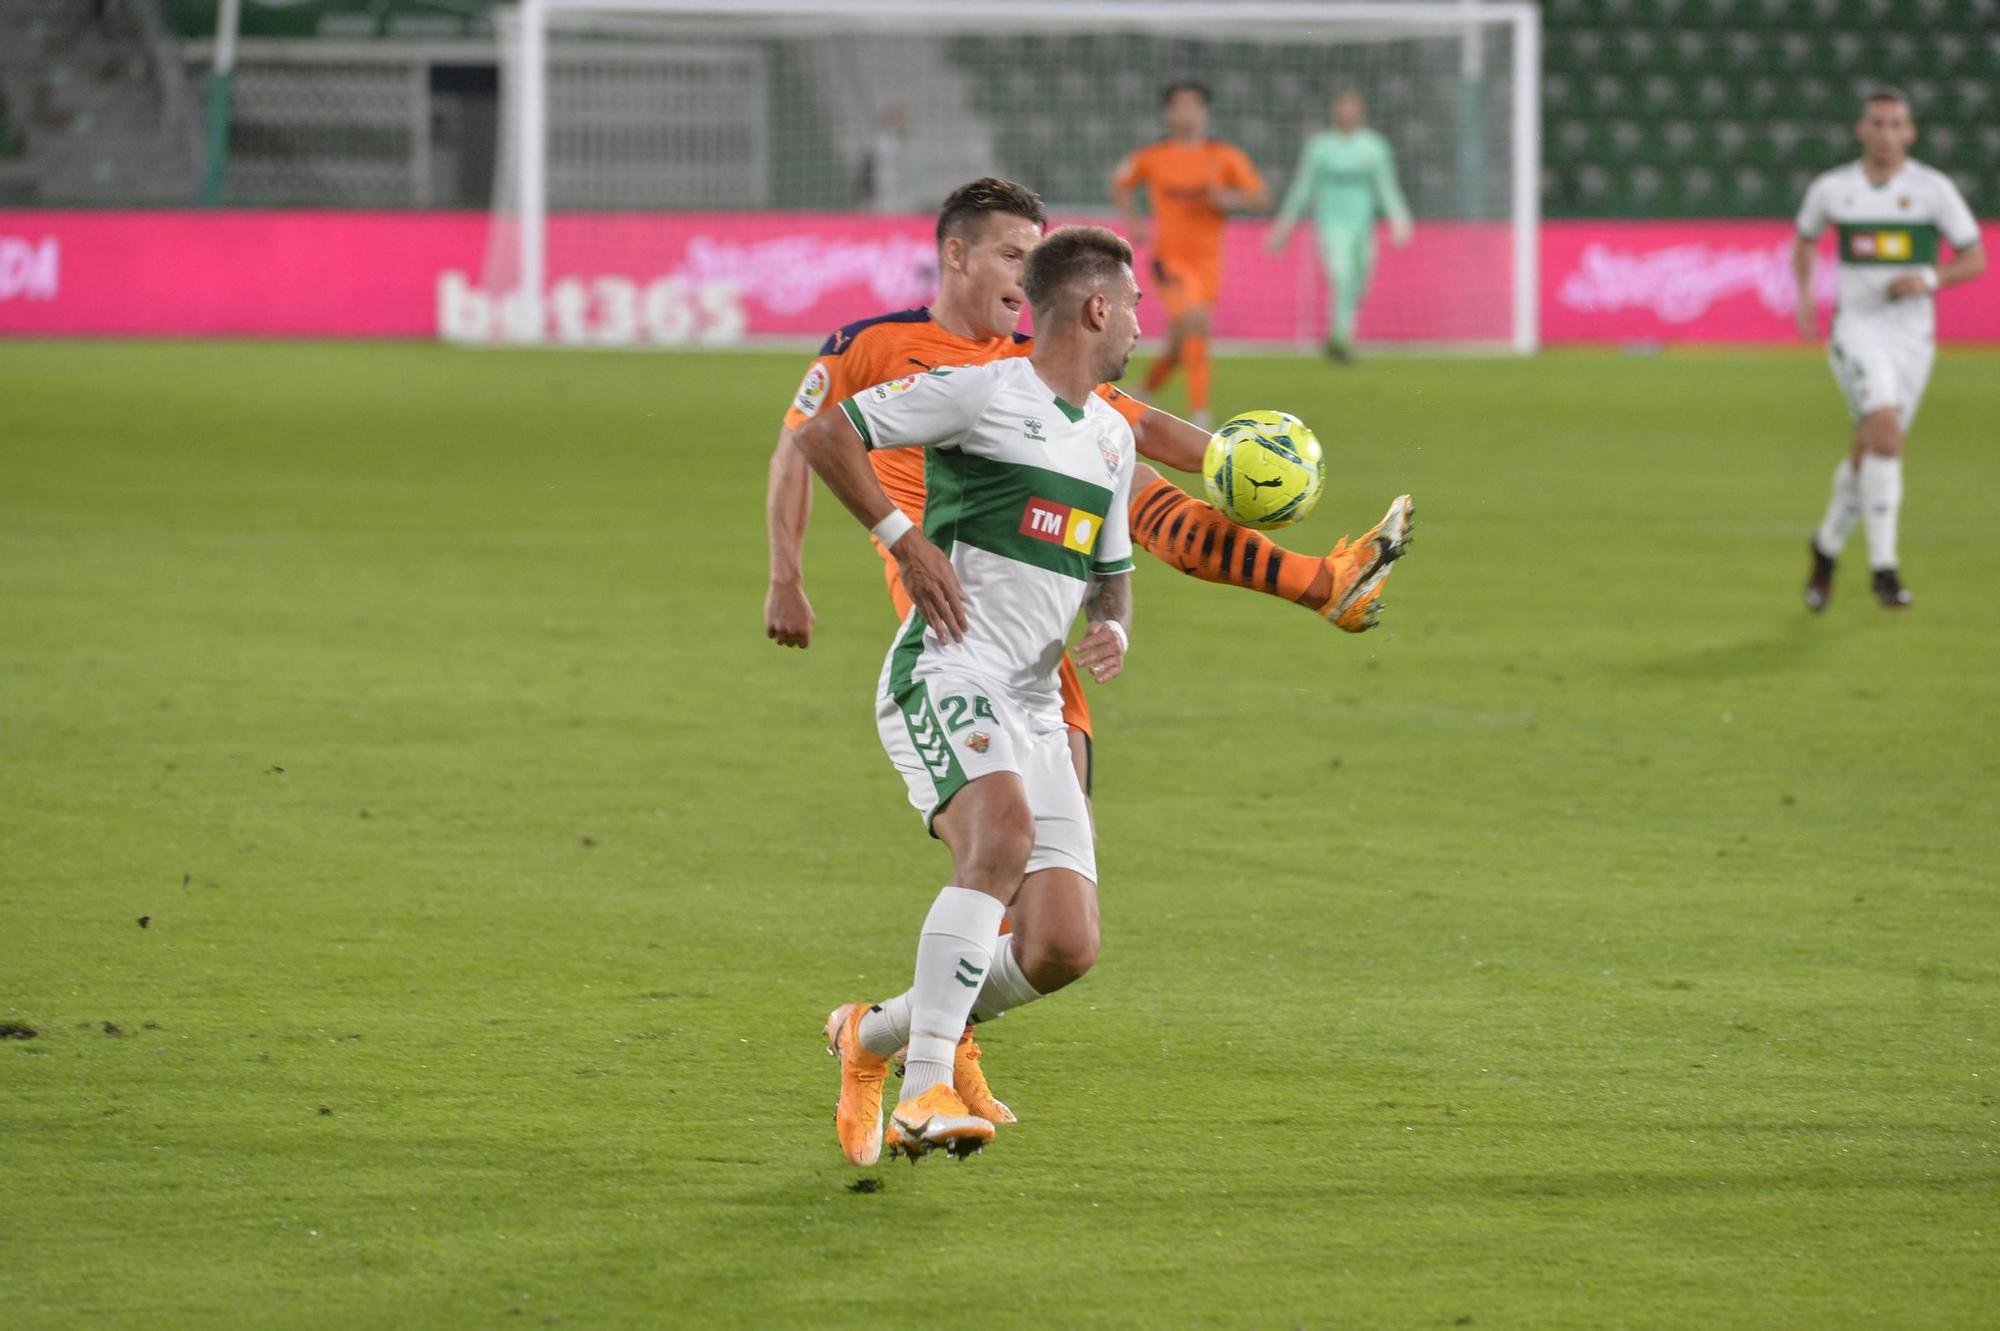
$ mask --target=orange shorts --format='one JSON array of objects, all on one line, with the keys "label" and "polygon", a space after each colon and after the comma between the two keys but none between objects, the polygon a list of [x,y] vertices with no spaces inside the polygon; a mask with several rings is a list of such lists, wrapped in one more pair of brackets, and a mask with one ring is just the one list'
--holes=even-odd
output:
[{"label": "orange shorts", "polygon": [[1212,308],[1219,293],[1220,273],[1216,266],[1194,264],[1157,255],[1152,265],[1157,294],[1175,320],[1191,310]]},{"label": "orange shorts", "polygon": [[[1068,728],[1081,733],[1088,739],[1093,738],[1090,712],[1075,668],[1069,654],[1065,651],[1059,666],[1059,680],[1063,709],[1063,719]],[[893,555],[877,541],[876,547],[884,562],[885,582],[899,620],[908,616],[914,605],[900,581],[898,564]]]}]

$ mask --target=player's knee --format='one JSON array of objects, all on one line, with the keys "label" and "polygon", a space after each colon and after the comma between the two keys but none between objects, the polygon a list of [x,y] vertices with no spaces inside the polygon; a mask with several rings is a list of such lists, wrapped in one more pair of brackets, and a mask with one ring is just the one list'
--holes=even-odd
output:
[{"label": "player's knee", "polygon": [[1078,980],[1092,968],[1098,956],[1100,939],[1095,919],[1080,919],[1052,929],[1038,929],[1032,936],[1022,937],[1020,944],[1020,959],[1023,971],[1039,993],[1046,994]]},{"label": "player's knee", "polygon": [[1901,456],[1903,445],[1903,433],[1900,421],[1894,412],[1882,412],[1871,416],[1865,421],[1862,433],[1862,448],[1864,452],[1887,457]]}]

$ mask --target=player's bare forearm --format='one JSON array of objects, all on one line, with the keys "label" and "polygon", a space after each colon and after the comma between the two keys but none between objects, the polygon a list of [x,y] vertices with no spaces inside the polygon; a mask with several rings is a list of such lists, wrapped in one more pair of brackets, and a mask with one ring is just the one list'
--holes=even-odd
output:
[{"label": "player's bare forearm", "polygon": [[1792,265],[1796,294],[1795,323],[1800,334],[1808,339],[1817,335],[1817,323],[1811,285],[1816,243],[1803,236],[1796,236],[1792,251]]},{"label": "player's bare forearm", "polygon": [[1124,188],[1113,186],[1111,197],[1127,237],[1136,245],[1144,246],[1148,240],[1145,218],[1139,213],[1136,203],[1137,187]]},{"label": "player's bare forearm", "polygon": [[1957,285],[1974,280],[1985,271],[1987,261],[1984,244],[1976,244],[1957,252],[1947,263],[1940,265],[1937,271],[1939,289]]},{"label": "player's bare forearm", "polygon": [[1265,212],[1271,210],[1272,202],[1267,188],[1253,191],[1223,189],[1216,192],[1214,200],[1218,207],[1226,211],[1249,212]]},{"label": "player's bare forearm", "polygon": [[1209,438],[1209,432],[1158,408],[1149,406],[1133,429],[1138,453],[1148,459],[1182,471],[1199,472]]},{"label": "player's bare forearm", "polygon": [[764,612],[767,637],[784,647],[809,647],[814,615],[802,583],[802,547],[811,507],[811,473],[805,457],[794,444],[791,430],[781,428],[769,467],[767,483],[767,527],[770,550],[770,573]]},{"label": "player's bare forearm", "polygon": [[1087,622],[1094,623],[1114,619],[1129,635],[1132,618],[1132,599],[1131,576],[1128,571],[1109,575],[1095,575],[1091,577],[1084,604],[1084,611]]},{"label": "player's bare forearm", "polygon": [[1088,626],[1073,655],[1076,662],[1099,683],[1107,682],[1121,674],[1131,631],[1132,611],[1131,576],[1129,570],[1115,575],[1093,575],[1086,593],[1084,611]]},{"label": "player's bare forearm", "polygon": [[767,480],[767,528],[770,551],[770,577],[773,582],[802,580],[802,549],[811,509],[811,470],[804,455],[794,444],[792,430],[782,427],[769,464]]}]

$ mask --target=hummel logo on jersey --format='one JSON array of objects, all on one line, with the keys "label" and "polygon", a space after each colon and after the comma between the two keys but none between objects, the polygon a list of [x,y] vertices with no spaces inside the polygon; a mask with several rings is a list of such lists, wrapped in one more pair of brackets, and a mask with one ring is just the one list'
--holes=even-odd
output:
[{"label": "hummel logo on jersey", "polygon": [[1038,498],[1031,498],[1027,504],[1019,530],[1022,534],[1084,554],[1092,553],[1103,517],[1074,507]]},{"label": "hummel logo on jersey", "polygon": [[1032,418],[1024,418],[1023,425],[1028,439],[1034,441],[1044,441],[1045,437],[1042,432],[1044,427],[1042,421]]}]

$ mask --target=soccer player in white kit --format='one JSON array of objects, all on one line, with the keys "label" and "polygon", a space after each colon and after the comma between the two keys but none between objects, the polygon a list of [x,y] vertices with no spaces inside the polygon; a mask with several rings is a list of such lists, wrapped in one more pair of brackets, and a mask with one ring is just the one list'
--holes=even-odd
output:
[{"label": "soccer player in white kit", "polygon": [[[1012,1010],[1082,976],[1097,946],[1096,864],[1090,810],[1069,750],[1057,674],[1069,630],[1080,609],[1089,624],[1073,656],[1099,684],[1121,673],[1130,633],[1132,548],[1126,515],[1136,453],[1131,425],[1094,390],[1122,376],[1139,333],[1130,245],[1103,227],[1061,227],[1032,251],[1023,281],[1038,333],[1032,355],[912,375],[867,389],[801,426],[793,440],[834,494],[897,557],[912,605],[884,663],[877,690],[878,732],[920,815],[953,855],[954,877],[935,899],[922,926],[911,988],[878,1004],[843,1004],[827,1022],[843,1075],[835,1122],[851,1161],[872,1164],[882,1146],[915,1159],[935,1149],[958,1159],[992,1140],[994,1123],[971,1112],[953,1087],[953,1053],[970,1014]],[[868,449],[925,447],[927,495],[921,531],[892,504],[867,460]],[[888,1056],[908,1046],[900,1100],[883,1131],[880,1095]],[[1023,952],[1067,958],[1060,970],[1031,977],[1020,966]],[[1011,907],[1015,930],[1003,938],[998,928]]]},{"label": "soccer player in white kit", "polygon": [[[1904,609],[1912,598],[1899,577],[1897,544],[1904,442],[1930,376],[1935,350],[1935,292],[1977,278],[1986,265],[1979,227],[1950,177],[1907,156],[1917,134],[1907,99],[1895,89],[1879,89],[1866,99],[1856,131],[1863,148],[1862,159],[1826,172],[1811,182],[1798,216],[1792,263],[1798,292],[1796,319],[1799,334],[1810,341],[1818,335],[1810,284],[1817,239],[1830,224],[1838,232],[1838,300],[1828,345],[1829,361],[1855,421],[1850,450],[1836,468],[1830,505],[1810,543],[1811,567],[1803,595],[1810,611],[1823,611],[1830,597],[1835,562],[1856,520],[1864,521],[1875,596],[1885,608]],[[1940,236],[1954,250],[1950,261],[1940,263]]]}]

